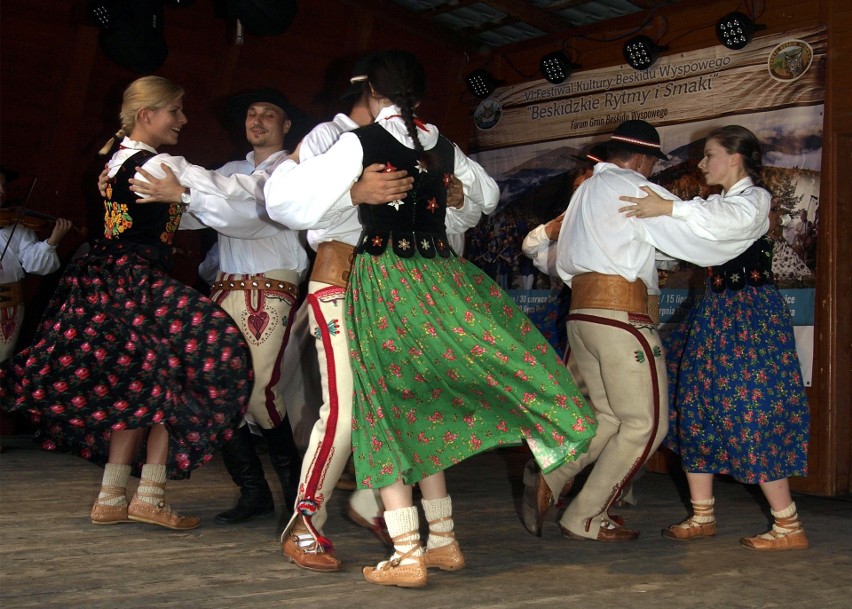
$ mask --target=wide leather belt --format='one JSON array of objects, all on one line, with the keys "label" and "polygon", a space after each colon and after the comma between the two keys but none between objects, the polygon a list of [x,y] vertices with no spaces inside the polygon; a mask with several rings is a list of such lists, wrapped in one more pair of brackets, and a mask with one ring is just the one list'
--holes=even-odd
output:
[{"label": "wide leather belt", "polygon": [[584,309],[600,309],[621,311],[648,315],[648,299],[647,288],[642,280],[630,282],[620,276],[595,273],[583,273],[572,278],[571,305],[571,310]]},{"label": "wide leather belt", "polygon": [[251,275],[240,279],[227,279],[213,282],[211,290],[213,292],[222,290],[226,291],[241,290],[266,290],[283,291],[297,298],[299,294],[298,286],[288,281],[267,277]]},{"label": "wide leather belt", "polygon": [[319,244],[310,280],[343,288],[347,288],[350,276],[351,267],[354,259],[355,248],[342,242],[336,241],[327,241]]},{"label": "wide leather belt", "polygon": [[22,281],[3,284],[0,284],[0,307],[4,308],[17,306],[23,303],[23,298]]}]

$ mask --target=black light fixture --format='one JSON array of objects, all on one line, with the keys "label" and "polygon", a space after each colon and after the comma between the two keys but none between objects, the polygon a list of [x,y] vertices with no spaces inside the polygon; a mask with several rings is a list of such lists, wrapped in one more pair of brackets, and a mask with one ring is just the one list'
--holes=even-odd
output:
[{"label": "black light fixture", "polygon": [[572,62],[569,59],[562,51],[556,51],[542,57],[540,61],[540,71],[543,77],[549,82],[555,84],[559,84],[567,80],[573,71],[581,67],[580,65]]},{"label": "black light fixture", "polygon": [[630,66],[637,70],[645,70],[655,63],[658,57],[658,53],[667,50],[669,47],[658,46],[656,42],[649,37],[644,35],[640,35],[632,38],[626,42],[623,48],[623,54],[626,61]]},{"label": "black light fixture", "polygon": [[481,68],[469,73],[466,77],[466,83],[471,93],[478,98],[485,98],[489,96],[497,86],[497,82],[487,70]]},{"label": "black light fixture", "polygon": [[716,27],[716,32],[718,40],[726,47],[733,50],[739,50],[745,47],[752,39],[755,32],[767,27],[764,25],[756,24],[750,17],[741,12],[731,12],[718,20]]}]

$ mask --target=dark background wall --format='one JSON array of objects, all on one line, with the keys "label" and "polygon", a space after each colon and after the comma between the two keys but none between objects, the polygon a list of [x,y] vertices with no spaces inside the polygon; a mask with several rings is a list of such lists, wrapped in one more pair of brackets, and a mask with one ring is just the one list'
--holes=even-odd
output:
[{"label": "dark background wall", "polygon": [[[365,52],[395,46],[417,52],[426,66],[430,89],[419,113],[464,147],[471,129],[475,101],[466,90],[462,77],[475,68],[485,67],[499,80],[512,84],[540,78],[537,69],[540,56],[569,44],[586,70],[622,63],[623,39],[644,24],[641,14],[488,52],[467,48],[382,0],[301,0],[294,22],[282,35],[266,37],[246,33],[243,45],[235,45],[235,23],[219,14],[215,0],[198,0],[187,6],[166,5],[163,14],[168,57],[155,73],[177,81],[186,88],[185,109],[190,120],[173,152],[210,168],[246,153],[239,130],[234,138],[220,119],[221,102],[230,94],[255,87],[276,86],[317,121],[329,119],[340,108],[337,99],[345,85],[354,59]],[[7,198],[22,201],[34,179],[38,179],[29,206],[40,211],[70,218],[79,226],[98,230],[101,208],[94,183],[104,161],[95,153],[119,126],[117,117],[122,89],[139,74],[115,64],[98,45],[98,30],[83,0],[2,0],[0,20],[0,162],[22,174],[8,188]],[[811,390],[812,414],[811,476],[796,483],[801,490],[830,495],[852,492],[850,433],[850,388],[852,320],[852,251],[849,214],[852,184],[845,176],[852,161],[852,80],[848,64],[852,56],[852,10],[847,0],[774,0],[756,3],[762,11],[758,19],[771,34],[820,24],[828,26],[829,49],[819,242],[815,379]],[[658,10],[641,31],[669,46],[669,54],[717,45],[713,25],[722,14],[743,8],[741,1],[683,1]],[[201,251],[199,235],[183,234],[176,244],[183,254],[176,273],[192,284]],[[54,279],[28,278],[25,290],[33,312],[49,296]],[[67,257],[83,240],[73,234],[63,243],[60,253]]]}]

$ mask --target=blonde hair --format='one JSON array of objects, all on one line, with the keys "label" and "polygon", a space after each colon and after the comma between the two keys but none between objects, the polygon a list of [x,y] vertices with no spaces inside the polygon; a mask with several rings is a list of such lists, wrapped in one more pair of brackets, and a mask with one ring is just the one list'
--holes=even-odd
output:
[{"label": "blonde hair", "polygon": [[139,110],[146,108],[157,110],[178,99],[184,95],[184,89],[178,85],[165,78],[157,76],[145,76],[134,81],[125,89],[120,113],[121,127],[99,152],[100,156],[108,154],[117,138],[122,138],[133,131]]}]

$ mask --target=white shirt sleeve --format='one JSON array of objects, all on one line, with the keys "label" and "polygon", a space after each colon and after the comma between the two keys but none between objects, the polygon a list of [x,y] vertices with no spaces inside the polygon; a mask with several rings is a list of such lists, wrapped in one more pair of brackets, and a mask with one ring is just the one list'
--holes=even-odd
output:
[{"label": "white shirt sleeve", "polygon": [[[190,188],[191,201],[181,219],[180,230],[195,230],[208,227],[225,236],[242,239],[256,239],[274,236],[283,228],[271,221],[266,212],[263,202],[263,187],[266,177],[265,172],[261,170],[250,175],[236,174],[229,176],[188,163],[184,158],[167,155],[156,155],[147,161],[143,167],[149,173],[158,178],[165,176],[161,163],[169,166],[183,186]],[[138,173],[133,177],[145,181]]]},{"label": "white shirt sleeve", "polygon": [[[753,242],[767,231],[769,226],[767,204],[765,217],[761,220],[756,219],[760,212],[747,212],[740,217],[739,212],[730,213],[724,208],[729,197],[719,198],[712,203],[725,220],[708,220],[707,225],[696,231],[695,223],[678,218],[665,216],[644,219],[630,218],[637,237],[649,243],[669,256],[704,267],[720,265],[743,253]],[[744,204],[755,209],[756,203],[752,196],[743,193],[731,196],[734,205],[740,206]],[[677,197],[657,185],[649,185],[662,196],[670,200],[679,201]],[[693,206],[701,206],[700,198],[687,202]],[[746,222],[744,226],[739,227],[734,223],[740,219]],[[701,217],[700,210],[693,210],[696,219]]]},{"label": "white shirt sleeve", "polygon": [[326,214],[344,209],[351,204],[351,199],[345,196],[362,172],[363,152],[358,136],[345,132],[326,153],[308,159],[298,164],[292,161],[287,161],[278,166],[266,182],[264,189],[267,212],[272,219],[295,230],[317,228]]},{"label": "white shirt sleeve", "polygon": [[[160,165],[165,164],[171,168],[182,185],[196,191],[224,197],[231,201],[263,202],[263,188],[266,175],[262,170],[249,175],[237,174],[226,177],[212,170],[188,163],[185,158],[163,154],[158,154],[147,161],[143,167],[147,172],[158,178],[166,176]],[[144,181],[143,177],[137,173],[133,178]]]},{"label": "white shirt sleeve", "polygon": [[16,230],[20,233],[17,253],[21,266],[27,273],[45,275],[56,271],[61,264],[55,247],[48,244],[46,240],[39,240],[34,232],[27,228],[19,226]]},{"label": "white shirt sleeve", "polygon": [[529,232],[522,243],[522,251],[527,257],[532,259],[534,266],[540,271],[554,277],[559,277],[556,268],[557,253],[556,240],[552,241],[547,237],[545,224],[541,224]]},{"label": "white shirt sleeve", "polygon": [[713,195],[707,199],[696,198],[688,201],[675,201],[673,205],[672,217],[685,221],[696,235],[710,240],[727,241],[747,238],[756,239],[763,235],[768,229],[768,216],[771,199],[769,193],[762,188],[751,186],[738,193],[724,196]]}]

